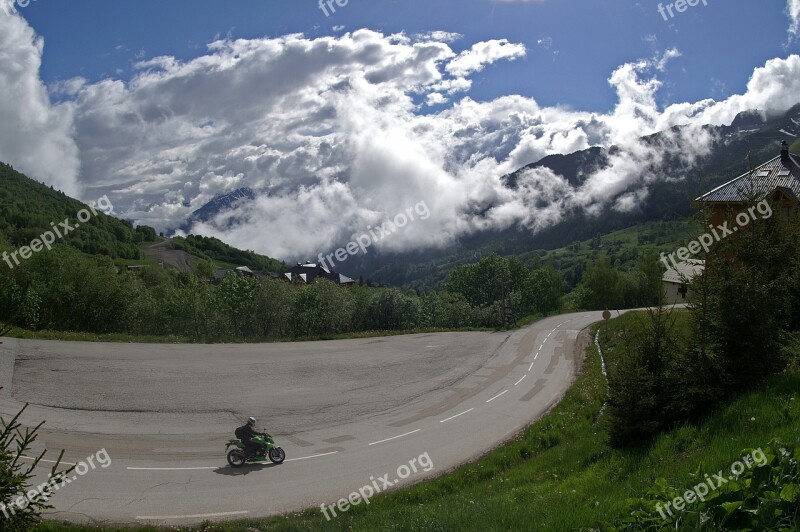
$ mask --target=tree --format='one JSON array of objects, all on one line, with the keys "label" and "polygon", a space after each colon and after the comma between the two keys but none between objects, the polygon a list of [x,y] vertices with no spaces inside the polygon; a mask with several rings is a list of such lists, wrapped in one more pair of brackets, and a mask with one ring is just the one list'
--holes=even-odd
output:
[{"label": "tree", "polygon": [[655,251],[648,250],[641,255],[636,264],[636,278],[638,286],[638,300],[637,304],[643,306],[654,306],[662,304],[665,298],[663,282],[663,271]]},{"label": "tree", "polygon": [[213,280],[215,276],[217,267],[215,262],[210,259],[205,259],[199,262],[198,262],[195,269],[198,276],[205,280]]},{"label": "tree", "polygon": [[587,267],[582,282],[585,289],[582,300],[578,303],[583,307],[590,310],[611,309],[622,308],[624,303],[622,295],[622,282],[620,274],[612,267],[611,263],[607,257],[601,257]]},{"label": "tree", "polygon": [[[8,532],[27,531],[40,520],[41,512],[52,507],[48,502],[54,488],[52,482],[41,484],[32,489],[34,471],[41,461],[47,451],[43,451],[30,463],[26,465],[22,457],[30,453],[32,445],[43,422],[32,429],[27,427],[23,432],[19,419],[27,407],[27,405],[13,418],[8,422],[0,416],[0,529]],[[52,467],[50,474],[50,479],[60,479],[71,471],[58,472],[64,451],[62,451]],[[38,496],[28,497],[34,491]]]}]

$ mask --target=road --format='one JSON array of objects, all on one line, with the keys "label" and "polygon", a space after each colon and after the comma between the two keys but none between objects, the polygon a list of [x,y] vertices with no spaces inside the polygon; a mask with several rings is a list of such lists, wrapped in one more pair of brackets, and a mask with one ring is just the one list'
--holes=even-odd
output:
[{"label": "road", "polygon": [[[0,412],[5,418],[30,402],[22,421],[29,426],[47,420],[35,450],[50,449],[46,458],[53,459],[63,447],[66,462],[77,463],[105,448],[112,462],[108,468],[96,467],[60,489],[50,501],[56,508],[47,517],[81,523],[193,524],[201,521],[265,516],[332,503],[367,485],[389,487],[372,481],[383,477],[396,488],[444,473],[505,442],[556,404],[573,382],[589,337],[578,333],[601,318],[599,311],[549,317],[518,331],[499,333],[460,332],[323,342],[238,345],[162,345],[53,342],[4,339],[0,347]],[[288,453],[284,465],[256,465],[237,470],[226,466],[224,448],[235,427],[248,415],[253,415]],[[429,457],[432,467],[416,467],[416,473],[400,467],[421,456]],[[43,467],[37,470],[42,480],[48,471]]]}]

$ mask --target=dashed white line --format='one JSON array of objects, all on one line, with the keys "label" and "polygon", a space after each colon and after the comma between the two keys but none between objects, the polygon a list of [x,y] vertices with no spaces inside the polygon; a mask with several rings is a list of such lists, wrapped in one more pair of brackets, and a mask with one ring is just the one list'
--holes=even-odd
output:
[{"label": "dashed white line", "polygon": [[530,366],[529,367],[528,371],[529,373],[532,369],[534,364],[534,362],[531,362]]},{"label": "dashed white line", "polygon": [[440,420],[440,423],[443,423],[449,421],[458,417],[466,414],[474,410],[474,408],[470,408],[470,409],[453,416],[450,417],[443,420]]},{"label": "dashed white line", "polygon": [[232,516],[239,515],[245,515],[249,513],[248,511],[235,511],[233,512],[225,512],[209,514],[182,515],[164,516],[137,516],[136,520],[164,520],[187,519],[200,519]]},{"label": "dashed white line", "polygon": [[297,461],[309,459],[327,456],[335,454],[336,454],[340,451],[334,451],[326,453],[297,458],[287,459],[284,462]]},{"label": "dashed white line", "polygon": [[396,436],[386,439],[374,442],[367,444],[370,446],[390,441],[419,432],[422,429],[416,429],[416,430]]},{"label": "dashed white line", "polygon": [[527,374],[524,374],[515,384],[516,387],[518,385],[526,378]]},{"label": "dashed white line", "polygon": [[[52,460],[41,459],[40,462],[50,463],[54,464],[58,463],[60,465],[75,466],[78,464],[74,463],[66,462],[63,461],[59,462]],[[21,455],[20,458],[21,458],[33,461],[37,459],[32,457]]]},{"label": "dashed white line", "polygon": [[[212,470],[223,469],[219,466],[212,467],[172,467],[168,468],[144,467],[127,467],[126,470],[137,471],[184,471],[207,470]],[[334,451],[325,453],[302,457],[289,459],[286,459],[285,462],[297,461],[321,457],[337,454],[340,451]],[[270,463],[268,462],[258,462],[261,463]]]},{"label": "dashed white line", "polygon": [[204,470],[216,470],[222,468],[218,466],[212,467],[174,467],[170,468],[144,467],[128,467],[125,469],[135,471],[181,471]]},{"label": "dashed white line", "polygon": [[510,390],[504,390],[504,391],[500,393],[486,401],[484,402],[488,403],[498,398],[508,392]]}]

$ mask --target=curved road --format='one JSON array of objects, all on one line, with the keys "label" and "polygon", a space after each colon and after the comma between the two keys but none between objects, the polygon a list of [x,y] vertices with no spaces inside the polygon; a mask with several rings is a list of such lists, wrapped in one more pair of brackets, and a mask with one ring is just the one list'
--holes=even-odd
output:
[{"label": "curved road", "polygon": [[[59,490],[51,500],[55,507],[48,517],[77,522],[186,524],[209,520],[265,516],[332,503],[365,486],[401,486],[439,475],[504,442],[554,406],[573,382],[588,338],[576,345],[580,330],[601,319],[599,311],[549,317],[521,330],[504,333],[441,333],[327,342],[236,345],[154,345],[47,342],[4,339],[0,351],[0,415],[11,416],[27,401],[31,404],[22,421],[28,426],[47,420],[36,449],[48,448],[52,460],[63,447],[66,462],[77,463],[105,448],[112,461],[108,468],[97,467]],[[256,465],[237,470],[227,467],[223,449],[234,428],[248,415],[255,415],[288,454],[283,466]],[[49,470],[41,467],[39,483]]]}]

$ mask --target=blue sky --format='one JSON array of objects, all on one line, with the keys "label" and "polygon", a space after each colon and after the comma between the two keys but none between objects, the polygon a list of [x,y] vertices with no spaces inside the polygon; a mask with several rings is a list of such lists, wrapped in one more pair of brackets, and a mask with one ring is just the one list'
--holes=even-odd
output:
[{"label": "blue sky", "polygon": [[[730,124],[740,112],[757,110],[766,116],[781,115],[800,101],[800,0],[687,0],[698,4],[664,19],[670,2],[605,0],[351,0],[326,16],[316,0],[103,0],[32,0],[15,15],[2,13],[9,0],[0,3],[0,160],[87,202],[107,195],[121,217],[165,231],[183,226],[192,214],[216,196],[248,186],[258,197],[191,229],[193,233],[218,237],[236,246],[284,259],[313,257],[423,200],[432,212],[429,219],[394,235],[377,247],[399,250],[446,246],[477,231],[518,226],[537,232],[578,209],[597,214],[607,207],[626,212],[645,207],[653,182],[688,178],[717,142],[702,126]],[[595,169],[577,185],[546,169],[525,170],[510,190],[503,177],[548,155],[619,146],[606,167]],[[667,174],[665,160],[683,160],[685,175]],[[666,145],[655,148],[640,139],[661,131]]]},{"label": "blue sky", "polygon": [[335,35],[363,27],[387,33],[404,32],[410,34],[438,30],[460,33],[465,37],[451,46],[458,51],[478,41],[503,38],[524,44],[530,52],[523,61],[497,65],[476,79],[470,95],[477,99],[489,99],[510,93],[534,97],[544,105],[565,105],[588,111],[606,111],[616,103],[616,96],[606,80],[617,65],[653,55],[654,51],[677,47],[683,54],[662,77],[666,85],[659,99],[660,104],[724,97],[743,90],[754,68],[768,59],[799,51],[797,41],[787,47],[787,19],[783,0],[707,0],[666,22],[656,6],[670,2],[602,0],[552,0],[548,2],[498,2],[487,0],[352,0],[327,18],[314,0],[238,0],[227,2],[216,0],[83,0],[79,2],[36,0],[20,11],[46,42],[41,76],[47,83],[80,75],[94,81],[106,77],[128,78],[139,53],[148,58],[166,54],[185,60],[204,53],[206,44],[219,37],[248,38],[303,33],[308,36]]}]

